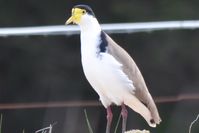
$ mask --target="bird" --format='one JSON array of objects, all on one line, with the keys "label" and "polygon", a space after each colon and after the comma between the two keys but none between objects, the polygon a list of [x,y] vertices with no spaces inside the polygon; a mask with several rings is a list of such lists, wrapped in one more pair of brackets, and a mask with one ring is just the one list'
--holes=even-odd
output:
[{"label": "bird", "polygon": [[122,133],[126,132],[126,127],[128,112],[126,106],[127,106],[139,114],[145,119],[149,126],[156,127],[161,121],[157,108],[153,99],[147,87],[144,79],[138,67],[130,55],[119,45],[106,33],[102,29],[93,11],[90,6],[82,4],[73,6],[71,12],[71,16],[67,20],[65,24],[67,25],[71,23],[79,25],[80,29],[81,53],[81,61],[83,69],[85,76],[92,87],[96,91],[103,106],[106,108],[107,116],[106,133],[110,133],[112,120],[113,116],[111,107],[112,105],[121,106],[122,126]]}]

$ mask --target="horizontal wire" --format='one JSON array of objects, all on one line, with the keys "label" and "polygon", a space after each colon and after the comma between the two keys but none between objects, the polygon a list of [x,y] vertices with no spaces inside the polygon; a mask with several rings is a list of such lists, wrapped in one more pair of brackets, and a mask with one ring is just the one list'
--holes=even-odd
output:
[{"label": "horizontal wire", "polygon": [[[103,30],[108,33],[128,33],[145,32],[149,32],[159,30],[167,30],[186,29],[195,29],[199,28],[199,20],[184,20],[182,21],[168,21],[154,22],[150,22],[130,23],[117,23],[105,24],[101,24]],[[80,29],[78,26],[74,25],[56,25],[54,26],[43,26],[23,27],[4,28],[0,28],[0,37],[17,36],[23,36],[42,35],[46,35],[44,36],[51,35],[75,35],[80,33]]]},{"label": "horizontal wire", "polygon": [[[85,101],[81,100],[83,101],[72,101],[54,102],[46,102],[28,103],[10,103],[0,104],[0,108],[1,110],[6,109],[6,110],[11,109],[26,109],[43,108],[52,108],[69,107],[89,107],[102,106],[102,104],[98,101]],[[199,100],[199,94],[180,94],[182,95],[174,96],[167,96],[155,97],[154,99],[156,103],[164,103],[175,102],[191,100]]]},{"label": "horizontal wire", "polygon": [[[186,20],[188,21],[182,20],[184,21],[172,21],[152,22],[130,23],[107,24],[102,24],[102,29],[108,33],[127,33],[144,32],[148,32],[158,30],[179,29],[194,29],[199,28],[199,20]],[[15,36],[20,36],[39,35],[73,35],[78,34],[80,33],[79,28],[78,26],[70,25],[66,26],[60,25],[56,26],[41,26],[35,27],[7,28],[0,28],[0,37]],[[101,105],[99,101],[65,101],[63,102],[51,102],[29,103],[14,103],[0,104],[0,109],[19,109],[38,108],[44,108],[65,107],[73,107],[94,106],[99,106]],[[159,97],[155,98],[155,102],[159,103],[176,102],[184,100],[199,100],[199,94],[182,94],[184,95],[175,96],[171,96]]]}]

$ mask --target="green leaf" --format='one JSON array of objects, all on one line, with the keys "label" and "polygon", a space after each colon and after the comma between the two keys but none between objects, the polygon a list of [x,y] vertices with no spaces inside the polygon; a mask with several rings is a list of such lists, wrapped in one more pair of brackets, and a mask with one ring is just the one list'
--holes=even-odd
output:
[{"label": "green leaf", "polygon": [[2,126],[3,114],[1,114],[0,121],[0,133],[2,133]]},{"label": "green leaf", "polygon": [[89,121],[88,116],[85,108],[84,111],[85,115],[88,128],[89,132],[89,133],[93,133],[93,131],[91,127],[91,125]]},{"label": "green leaf", "polygon": [[116,125],[114,132],[115,133],[117,133],[117,131],[121,117],[121,114],[120,114],[118,119]]}]

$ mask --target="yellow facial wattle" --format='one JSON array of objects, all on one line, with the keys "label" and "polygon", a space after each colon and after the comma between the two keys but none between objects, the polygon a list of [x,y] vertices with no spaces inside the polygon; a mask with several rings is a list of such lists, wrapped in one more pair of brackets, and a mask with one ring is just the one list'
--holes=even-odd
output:
[{"label": "yellow facial wattle", "polygon": [[76,23],[74,24],[79,24],[81,20],[82,15],[86,13],[86,10],[78,8],[73,8],[72,10],[72,14],[70,18],[67,20],[65,24]]}]

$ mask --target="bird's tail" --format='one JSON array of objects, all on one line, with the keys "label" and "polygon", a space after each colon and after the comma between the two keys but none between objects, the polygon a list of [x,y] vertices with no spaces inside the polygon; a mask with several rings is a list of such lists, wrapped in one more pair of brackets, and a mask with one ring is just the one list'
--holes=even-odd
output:
[{"label": "bird's tail", "polygon": [[152,98],[150,94],[148,94],[148,100],[147,101],[149,102],[146,103],[147,107],[149,110],[153,119],[154,123],[159,124],[160,124],[161,120],[160,116],[159,115],[158,111],[153,99]]},{"label": "bird's tail", "polygon": [[154,119],[150,110],[139,100],[133,95],[128,95],[130,96],[125,96],[124,100],[124,104],[128,106],[136,112],[140,114],[147,122],[149,125],[149,126],[154,127],[156,127],[156,124],[159,124],[160,121],[158,121],[154,120]]}]

